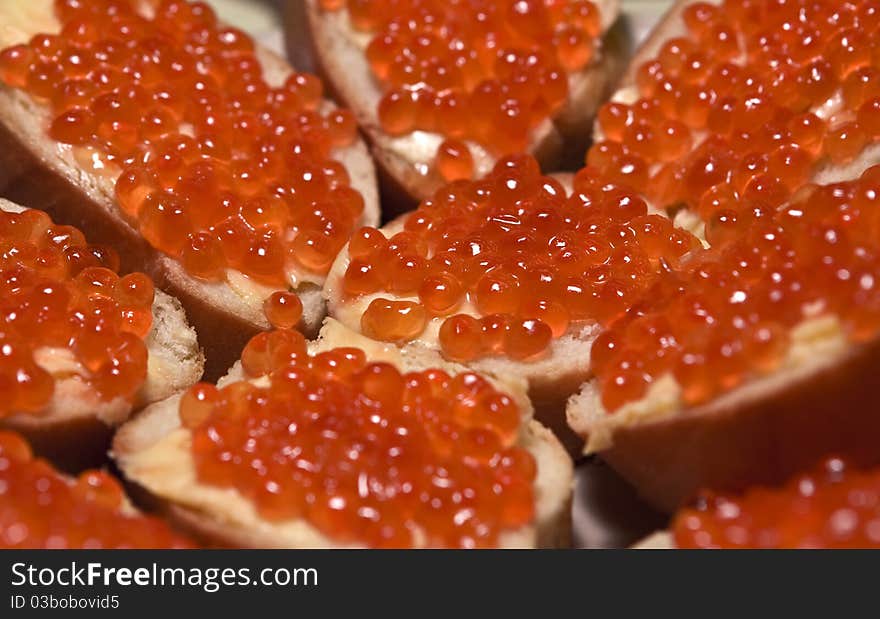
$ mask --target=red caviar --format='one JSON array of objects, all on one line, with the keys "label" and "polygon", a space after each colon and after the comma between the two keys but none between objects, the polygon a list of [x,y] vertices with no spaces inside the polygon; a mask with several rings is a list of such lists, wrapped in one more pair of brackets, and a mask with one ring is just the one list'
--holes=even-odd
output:
[{"label": "red caviar", "polygon": [[376,339],[390,341],[405,341],[415,339],[424,330],[427,319],[427,314],[424,308],[417,303],[408,301],[391,301],[383,299],[376,299],[368,306],[361,319],[361,328],[365,335]]},{"label": "red caviar", "polygon": [[438,149],[436,159],[436,166],[438,171],[445,181],[452,181],[469,179],[473,176],[474,166],[474,161],[467,144],[458,140],[445,140]]},{"label": "red caviar", "polygon": [[471,177],[472,157],[460,140],[474,141],[497,155],[525,151],[532,130],[563,107],[568,95],[568,76],[587,67],[596,54],[601,34],[601,18],[597,6],[589,0],[446,0],[321,0],[323,11],[346,10],[353,28],[372,35],[364,54],[384,93],[377,110],[382,130],[392,135],[404,135],[416,130],[435,132],[449,139],[438,149],[436,168],[445,181]]},{"label": "red caviar", "polygon": [[253,502],[261,517],[273,522],[304,519],[336,543],[364,544],[371,547],[480,547],[497,545],[500,533],[530,524],[534,516],[533,484],[536,472],[533,456],[516,444],[521,422],[519,408],[512,399],[472,372],[451,376],[440,370],[403,373],[388,363],[368,362],[362,350],[338,347],[309,357],[303,337],[292,331],[277,331],[258,335],[244,350],[242,361],[248,378],[265,377],[257,384],[243,380],[220,388],[200,383],[187,392],[180,405],[181,421],[193,432],[192,449],[200,482],[234,489]]},{"label": "red caviar", "polygon": [[622,317],[597,339],[591,355],[593,369],[599,379],[605,408],[612,411],[629,402],[640,399],[655,380],[671,373],[680,385],[684,402],[694,406],[753,377],[773,372],[786,360],[791,329],[807,319],[828,314],[838,317],[849,341],[866,341],[880,332],[880,235],[880,167],[873,167],[853,181],[825,186],[807,186],[782,210],[767,210],[763,205],[746,202],[718,213],[707,223],[707,237],[714,247],[692,253],[676,271],[664,274],[626,316]]},{"label": "red caviar", "polygon": [[[575,176],[574,191],[569,197],[557,180],[541,175],[535,160],[524,155],[502,159],[491,174],[482,180],[454,183],[443,189],[407,217],[403,230],[389,238],[369,228],[356,233],[349,251],[352,257],[341,286],[349,298],[379,293],[362,316],[362,332],[379,340],[404,341],[421,336],[429,318],[445,317],[439,335],[444,354],[455,360],[467,361],[486,354],[504,354],[516,359],[536,359],[573,324],[597,321],[606,324],[620,315],[649,287],[661,265],[671,265],[698,244],[695,238],[660,215],[648,215],[646,204],[637,194],[584,171]],[[414,300],[390,301],[382,293],[406,296]]]},{"label": "red caviar", "polygon": [[880,548],[880,470],[862,471],[852,468],[839,458],[829,458],[809,472],[794,477],[781,488],[754,487],[739,495],[728,495],[704,492],[693,507],[680,511],[672,525],[676,548]]},{"label": "red caviar", "polygon": [[875,111],[880,105],[880,25],[876,3],[870,0],[841,3],[828,0],[725,0],[719,4],[695,2],[682,12],[687,32],[664,42],[657,55],[638,68],[635,80],[639,98],[633,104],[609,103],[597,115],[605,139],[594,146],[586,161],[613,179],[625,178],[658,207],[688,206],[707,220],[733,199],[759,200],[772,207],[782,204],[824,163],[845,164],[880,137]]},{"label": "red caviar", "polygon": [[334,151],[356,140],[355,118],[346,110],[324,111],[320,80],[308,74],[291,74],[282,85],[268,85],[250,37],[220,23],[207,3],[178,0],[157,1],[154,18],[143,17],[130,0],[55,0],[62,33],[36,35],[28,43],[0,51],[0,80],[24,90],[49,106],[53,117],[48,129],[53,139],[77,146],[78,157],[86,163],[96,160],[116,178],[116,202],[152,246],[181,261],[191,275],[206,280],[222,280],[230,267],[269,285],[284,287],[291,268],[323,275],[346,241],[364,206],[361,196],[351,188],[347,171],[333,156]]},{"label": "red caviar", "polygon": [[42,211],[26,210],[20,213],[0,211],[0,372],[3,397],[0,403],[0,417],[19,412],[38,413],[48,405],[54,392],[54,378],[39,362],[40,352],[49,349],[66,349],[80,366],[76,377],[93,388],[101,399],[132,398],[145,379],[147,370],[147,350],[143,340],[152,324],[153,283],[146,275],[135,273],[120,277],[117,273],[119,261],[115,253],[107,248],[87,244],[81,232],[73,227],[56,225]]},{"label": "red caviar", "polygon": [[284,329],[296,327],[302,317],[303,309],[302,303],[299,298],[295,293],[282,291],[277,291],[264,301],[264,311],[271,325],[276,328]]},{"label": "red caviar", "polygon": [[0,431],[0,549],[50,549],[191,548],[191,542],[173,532],[159,519],[125,512],[123,488],[113,477],[102,471],[86,471],[74,480],[58,473],[47,461],[34,458],[27,443],[18,434]]}]

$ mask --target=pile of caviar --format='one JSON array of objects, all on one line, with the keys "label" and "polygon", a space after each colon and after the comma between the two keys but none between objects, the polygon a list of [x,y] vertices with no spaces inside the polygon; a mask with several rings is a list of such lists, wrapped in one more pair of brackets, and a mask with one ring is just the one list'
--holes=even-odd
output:
[{"label": "pile of caviar", "polygon": [[391,135],[403,135],[419,129],[441,134],[446,138],[436,153],[435,168],[446,181],[470,178],[473,173],[473,160],[465,141],[477,142],[496,155],[526,151],[531,130],[562,107],[568,97],[568,75],[586,67],[595,55],[602,22],[595,3],[584,0],[320,0],[324,10],[346,9],[354,29],[372,34],[365,54],[376,79],[380,82],[384,92],[377,111],[382,130]]},{"label": "pile of caviar", "polygon": [[711,219],[706,231],[713,248],[692,253],[676,271],[665,272],[640,302],[596,339],[591,352],[592,367],[600,382],[603,404],[609,412],[644,396],[653,381],[671,372],[680,386],[685,404],[694,406],[753,377],[772,372],[783,363],[789,349],[791,329],[808,318],[831,314],[839,318],[847,339],[860,343],[878,335],[880,324],[880,167],[873,167],[851,182],[822,186],[807,185],[782,211],[746,202]]},{"label": "pile of caviar", "polygon": [[842,2],[827,0],[725,0],[718,5],[702,2],[690,4],[682,13],[687,32],[665,42],[656,57],[639,66],[636,77],[639,98],[632,105],[614,101],[601,108],[598,119],[604,138],[588,152],[587,163],[613,178],[631,184],[659,207],[685,205],[706,219],[742,199],[758,200],[770,206],[783,204],[820,164],[845,164],[880,137],[880,6],[873,0]]},{"label": "pile of caviar", "polygon": [[182,423],[192,430],[192,452],[200,482],[235,489],[253,502],[260,515],[271,522],[305,519],[334,542],[381,547],[483,547],[496,545],[500,532],[528,525],[534,517],[533,483],[537,469],[531,454],[516,445],[521,413],[513,400],[473,373],[451,376],[440,370],[402,373],[388,363],[367,362],[361,349],[338,348],[309,357],[303,337],[295,331],[279,330],[259,335],[247,345],[241,359],[246,376],[269,378],[266,383],[234,382],[220,389],[208,384],[195,385],[182,399],[179,411]]},{"label": "pile of caviar", "polygon": [[729,496],[706,492],[701,495],[695,506],[679,512],[672,526],[676,548],[880,548],[880,470],[862,471],[852,468],[839,458],[829,458],[813,470],[793,478],[785,486],[777,488],[754,487],[739,496]]},{"label": "pile of caviar", "polygon": [[403,230],[390,238],[368,227],[355,233],[349,247],[351,260],[342,282],[343,292],[350,297],[388,292],[397,299],[375,298],[362,316],[361,327],[364,334],[379,340],[404,341],[418,337],[432,318],[441,316],[440,343],[447,357],[464,362],[485,355],[502,354],[515,359],[533,359],[545,352],[552,339],[562,336],[572,323],[591,321],[607,323],[619,316],[648,288],[661,266],[673,264],[697,244],[696,239],[661,216],[648,214],[645,201],[624,187],[609,183],[585,170],[576,175],[570,197],[557,180],[542,175],[535,160],[524,155],[499,160],[492,173],[480,181],[458,181],[443,189],[407,217]]},{"label": "pile of caviar", "polygon": [[56,13],[63,27],[59,34],[37,34],[29,42],[0,51],[0,80],[46,103],[53,113],[48,135],[60,142],[74,145],[83,165],[96,167],[115,177],[118,204],[152,246],[181,262],[190,275],[207,280],[222,280],[231,268],[265,284],[284,286],[291,268],[324,275],[347,239],[364,206],[343,165],[332,158],[333,150],[353,143],[357,126],[350,111],[322,111],[322,85],[314,75],[292,73],[280,88],[267,85],[252,40],[240,30],[222,25],[205,2],[159,1],[152,19],[139,14],[130,0],[55,0]]},{"label": "pile of caviar", "polygon": [[61,475],[45,460],[34,458],[27,443],[16,433],[0,432],[0,549],[55,549],[188,548],[192,546],[190,542],[172,532],[165,523],[156,518],[122,513],[124,498],[122,487],[113,477],[101,471],[86,471],[74,480]]},{"label": "pile of caviar", "polygon": [[67,349],[81,366],[78,378],[91,386],[104,401],[118,397],[131,398],[145,380],[147,369],[147,351],[143,340],[152,325],[153,283],[146,275],[135,273],[120,277],[116,272],[120,261],[111,249],[87,244],[81,232],[70,226],[54,225],[44,212],[26,209],[21,213],[0,212],[0,393],[0,417],[17,412],[39,412],[50,402],[54,389],[54,378],[35,361],[35,352],[47,348]]}]

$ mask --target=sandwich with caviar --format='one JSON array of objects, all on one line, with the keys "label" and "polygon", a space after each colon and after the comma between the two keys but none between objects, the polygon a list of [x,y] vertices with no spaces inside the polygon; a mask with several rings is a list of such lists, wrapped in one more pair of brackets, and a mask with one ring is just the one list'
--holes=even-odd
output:
[{"label": "sandwich with caviar", "polygon": [[89,244],[78,229],[54,224],[44,212],[22,208],[0,199],[0,305],[3,311],[0,332],[0,381],[4,398],[0,407],[0,428],[14,429],[28,438],[37,452],[72,471],[103,462],[113,429],[127,419],[132,411],[188,388],[201,378],[204,358],[178,301],[155,289],[151,279],[142,273],[118,274],[119,260],[113,249]]},{"label": "sandwich with caviar", "polygon": [[58,471],[47,461],[34,456],[28,443],[15,432],[0,430],[0,485],[4,489],[0,496],[0,549],[128,549],[192,548],[192,542],[170,529],[167,524],[157,518],[139,514],[128,501],[119,482],[105,472],[94,470],[86,471],[74,478]]},{"label": "sandwich with caviar", "polygon": [[224,546],[275,548],[423,547],[549,547],[569,544],[572,463],[552,433],[531,418],[531,408],[521,383],[490,380],[418,349],[407,350],[367,340],[329,319],[316,342],[308,344],[297,331],[279,330],[258,335],[247,345],[241,359],[217,385],[201,383],[184,394],[152,406],[118,431],[112,454],[126,479],[143,490],[155,507],[200,539]]},{"label": "sandwich with caviar", "polygon": [[569,404],[569,423],[586,440],[589,453],[599,453],[655,504],[670,510],[691,499],[701,487],[735,491],[754,483],[779,484],[828,453],[837,453],[863,465],[875,464],[880,427],[880,407],[872,386],[878,364],[880,309],[877,285],[879,249],[875,224],[880,197],[880,168],[875,167],[880,133],[880,58],[876,41],[880,26],[880,9],[875,2],[788,2],[726,0],[722,2],[677,2],[638,53],[625,85],[598,115],[598,140],[586,161],[598,173],[628,184],[654,208],[668,213],[704,240],[705,247],[694,251],[656,281],[645,296],[595,340],[591,353],[592,378]]},{"label": "sandwich with caviar", "polygon": [[377,223],[379,210],[372,162],[358,135],[354,115],[325,101],[318,78],[293,71],[284,61],[253,42],[244,32],[219,22],[207,3],[178,0],[9,0],[0,5],[0,188],[8,198],[48,211],[58,221],[87,229],[92,240],[117,247],[125,269],[146,271],[162,289],[181,300],[207,351],[208,375],[220,375],[239,354],[248,337],[272,324],[287,326],[288,307],[302,304],[300,329],[316,334],[325,312],[320,290],[329,266],[356,226]]},{"label": "sandwich with caviar", "polygon": [[[530,152],[546,170],[553,171],[581,157],[590,137],[590,124],[600,103],[606,98],[623,65],[626,43],[619,28],[611,29],[619,14],[619,0],[532,0],[473,2],[422,0],[416,2],[309,0],[289,3],[289,29],[292,48],[302,47],[304,38],[310,40],[315,62],[337,99],[354,112],[370,144],[383,184],[383,196],[395,206],[410,206],[426,198],[448,181],[484,177],[503,155]],[[306,29],[306,37],[296,35]]]}]

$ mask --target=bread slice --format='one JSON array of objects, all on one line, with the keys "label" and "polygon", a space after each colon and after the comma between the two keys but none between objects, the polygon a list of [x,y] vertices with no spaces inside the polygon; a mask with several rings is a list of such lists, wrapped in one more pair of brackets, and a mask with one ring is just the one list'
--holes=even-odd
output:
[{"label": "bread slice", "polygon": [[[323,11],[318,0],[305,0],[304,4],[297,2],[288,2],[287,27],[289,47],[294,50],[311,44],[313,62],[338,101],[354,111],[371,147],[378,168],[386,210],[394,214],[407,210],[445,184],[431,165],[437,149],[443,139],[439,134],[421,131],[398,137],[386,135],[379,125],[377,107],[383,93],[372,73],[364,53],[367,40],[352,28],[346,10]],[[554,118],[546,120],[533,130],[529,150],[547,171],[580,167],[588,143],[592,120],[599,106],[609,94],[625,61],[628,44],[623,28],[611,28],[619,14],[619,0],[595,0],[606,35],[592,63],[569,79],[569,99],[567,104]],[[475,158],[475,178],[490,172],[496,158],[475,143],[470,146]]]},{"label": "bread slice", "polygon": [[[272,524],[260,518],[251,503],[234,490],[216,488],[198,483],[190,453],[190,433],[179,425],[178,396],[151,406],[121,428],[114,439],[113,456],[122,472],[129,481],[146,491],[148,499],[174,522],[207,542],[223,546],[277,548],[330,548],[339,546],[303,520]],[[560,547],[570,544],[570,504],[573,479],[572,465],[566,453],[551,433],[535,421],[528,421],[523,429],[520,444],[532,453],[538,465],[536,484],[536,521],[534,525],[503,533],[500,541],[503,547]],[[366,351],[369,359],[390,362],[406,372],[437,367],[450,372],[463,371],[461,367],[443,361],[427,349],[413,348],[404,350],[374,342],[349,331],[336,321],[328,318],[318,340],[310,345],[313,353],[343,345],[359,347]],[[532,412],[521,383],[493,381],[495,385],[514,397],[524,412]],[[221,383],[242,378],[240,364],[236,364]]]},{"label": "bread slice", "polygon": [[[622,75],[615,91],[609,100],[629,104],[635,102],[639,97],[635,77],[640,66],[656,57],[665,43],[670,39],[686,35],[687,30],[683,20],[683,13],[688,6],[701,2],[714,5],[721,5],[724,0],[675,0],[636,51]],[[868,146],[853,160],[843,165],[836,165],[826,161],[814,170],[811,180],[818,184],[829,184],[854,179],[871,166],[880,163],[880,143],[875,143]],[[703,225],[694,214],[681,211],[678,222],[699,237],[704,238],[702,233]],[[826,117],[833,106],[823,105],[821,110],[813,110],[821,117]],[[598,142],[603,138],[597,122],[594,131],[594,141]],[[842,97],[838,91],[833,97]],[[663,205],[651,205],[657,207]]]},{"label": "bread slice", "polygon": [[[249,337],[269,326],[262,310],[262,302],[273,290],[255,283],[236,272],[230,272],[228,282],[206,282],[189,276],[179,263],[152,248],[124,216],[116,204],[114,193],[115,177],[84,169],[77,160],[71,147],[52,142],[45,131],[49,121],[48,109],[23,92],[0,85],[0,194],[12,200],[45,210],[58,222],[74,225],[85,231],[93,242],[111,245],[120,253],[124,270],[139,270],[150,274],[158,286],[181,301],[207,354],[206,375],[216,379],[238,356]],[[21,43],[37,32],[57,32],[52,0],[35,0],[24,3],[16,1],[0,3],[0,47]],[[363,195],[365,205],[360,225],[378,224],[379,207],[374,168],[365,145],[359,139],[354,145],[333,154],[348,171],[352,186]],[[311,334],[316,333],[325,314],[325,304],[319,292],[324,278],[302,274],[302,282],[296,290],[303,304],[302,330]],[[258,57],[264,69],[265,78],[272,86],[282,83],[292,70],[284,60],[264,48],[258,48]]]},{"label": "bread slice", "polygon": [[[751,483],[779,483],[832,450],[869,464],[878,460],[876,446],[880,437],[880,401],[871,387],[875,370],[880,367],[880,341],[853,346],[846,343],[833,316],[815,321],[807,321],[795,330],[796,343],[783,370],[769,376],[755,380],[700,406],[686,409],[679,400],[677,387],[671,377],[657,382],[645,399],[608,415],[601,406],[597,385],[589,383],[568,403],[568,420],[573,429],[588,440],[586,452],[599,454],[655,505],[670,511],[688,499],[701,487],[736,489]],[[638,50],[612,99],[629,104],[638,98],[634,77],[639,65],[654,57],[667,40],[686,33],[681,14],[694,0],[677,0]],[[873,144],[846,166],[824,164],[815,171],[812,181],[822,184],[854,179],[880,160],[880,144]],[[689,229],[700,237],[703,223],[687,217]]]},{"label": "bread slice", "polygon": [[[4,535],[0,537],[0,550],[21,549],[95,549],[109,543],[112,548],[195,548],[191,541],[175,532],[164,522],[155,517],[143,514],[132,503],[117,479],[95,469],[84,470],[78,476],[58,469],[39,455],[18,433],[0,429],[0,442],[13,447],[12,454],[1,449],[4,466],[0,473],[0,484],[4,489],[2,520]],[[22,474],[22,469],[29,470],[24,481],[39,470],[41,480],[48,481],[51,495],[44,494],[46,489],[37,484],[29,487],[22,483],[16,483],[16,477]],[[23,538],[13,532],[14,528],[26,525]],[[24,440],[25,453],[19,452],[19,440]],[[123,537],[111,529],[122,526]],[[59,491],[68,494],[63,500],[58,496]],[[90,488],[92,492],[81,492],[84,487]],[[65,505],[65,510],[58,510],[57,505]],[[35,515],[34,506],[39,508]]]},{"label": "bread slice", "polygon": [[[582,439],[573,433],[565,421],[565,403],[589,376],[589,349],[599,332],[599,326],[594,323],[575,323],[570,326],[567,333],[551,342],[547,352],[538,360],[520,361],[501,356],[487,356],[470,361],[467,365],[478,372],[495,377],[525,380],[528,385],[528,393],[535,411],[535,418],[553,431],[571,453],[577,453],[582,445]],[[348,299],[343,291],[341,283],[350,262],[347,245],[340,253],[329,272],[324,290],[330,316],[357,333],[361,328],[361,317],[371,301],[377,298],[418,300],[417,295],[401,296],[385,291]],[[420,338],[406,348],[424,348],[439,357],[439,329],[446,317],[433,317]],[[387,238],[402,230],[406,216],[402,216],[380,229]],[[574,176],[566,173],[551,174],[570,193]]]},{"label": "bread slice", "polygon": [[[19,413],[0,419],[0,427],[17,431],[29,441],[38,455],[48,458],[61,468],[71,472],[106,462],[106,451],[115,428],[127,419],[131,412],[184,390],[199,380],[203,372],[204,357],[198,346],[194,329],[187,324],[186,317],[179,301],[157,290],[153,306],[153,324],[145,340],[148,351],[148,377],[133,401],[117,398],[109,402],[101,401],[93,390],[75,376],[76,372],[65,359],[65,351],[44,350],[37,362],[56,377],[55,390],[51,401],[44,411],[37,413]],[[0,209],[9,213],[27,210],[0,198]]]},{"label": "bread slice", "polygon": [[752,484],[779,484],[832,451],[866,466],[880,462],[880,400],[874,388],[876,374],[880,368],[880,338],[858,345],[848,344],[837,321],[832,316],[807,321],[793,332],[793,344],[783,368],[771,375],[755,379],[704,404],[688,408],[681,403],[678,387],[669,376],[656,382],[643,400],[625,405],[610,415],[601,406],[597,384],[591,380],[569,402],[567,414],[571,427],[587,439],[586,453],[597,453],[637,488],[640,494],[657,507],[670,512],[692,498],[700,488],[709,487],[721,490],[737,490]]}]

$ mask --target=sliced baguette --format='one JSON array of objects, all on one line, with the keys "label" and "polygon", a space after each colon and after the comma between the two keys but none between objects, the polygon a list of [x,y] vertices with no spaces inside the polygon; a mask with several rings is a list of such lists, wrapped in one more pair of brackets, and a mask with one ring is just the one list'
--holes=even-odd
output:
[{"label": "sliced baguette", "polygon": [[[19,413],[0,419],[0,427],[15,430],[27,438],[37,454],[51,460],[63,470],[74,471],[106,462],[106,451],[115,428],[127,419],[131,412],[184,390],[199,380],[203,372],[204,357],[198,346],[195,332],[187,323],[185,315],[179,301],[158,290],[153,305],[153,324],[145,340],[148,351],[148,376],[132,402],[120,397],[108,402],[99,399],[94,391],[72,374],[66,365],[60,372],[55,351],[38,358],[38,362],[44,369],[57,376],[52,400],[44,410],[37,413]],[[20,212],[26,209],[0,198],[0,209],[9,212]]]},{"label": "sliced baguette", "polygon": [[[111,245],[120,253],[124,270],[139,270],[150,274],[158,286],[181,301],[206,351],[206,376],[215,378],[222,374],[237,357],[249,337],[269,326],[262,310],[262,302],[272,292],[271,288],[255,284],[240,274],[230,273],[230,282],[206,282],[188,275],[181,265],[150,246],[115,204],[115,177],[86,170],[78,163],[72,148],[52,141],[45,133],[49,120],[48,109],[23,92],[0,85],[0,194],[12,200],[45,210],[58,222],[74,225],[85,231],[93,242]],[[51,0],[13,1],[0,5],[0,47],[20,43],[38,32],[57,30]],[[360,225],[378,224],[379,207],[374,168],[365,145],[359,139],[355,144],[333,154],[348,170],[352,186],[363,195],[365,206]],[[323,278],[303,274],[302,281],[295,291],[302,301],[304,310],[300,327],[307,333],[315,335],[325,314],[325,305],[320,293]],[[257,49],[267,82],[278,86],[293,70],[284,60],[264,48]]]},{"label": "sliced baguette", "polygon": [[[721,5],[723,0],[675,0],[634,54],[610,100],[630,104],[639,99],[635,78],[637,71],[642,64],[655,58],[665,43],[672,38],[687,35],[687,30],[683,20],[683,12],[688,6],[701,2],[714,5]],[[814,170],[811,181],[820,184],[827,184],[849,180],[856,178],[869,167],[880,163],[880,142],[866,147],[855,159],[843,165],[835,165],[826,160]],[[701,238],[704,238],[702,221],[681,210],[679,223]],[[594,141],[600,141],[603,137],[597,122],[594,128]],[[657,208],[668,207],[674,212],[679,205],[650,205]],[[830,107],[823,105],[825,115]],[[823,111],[812,110],[822,115]],[[834,97],[840,97],[840,93],[835,93]]]},{"label": "sliced baguette", "polygon": [[637,488],[640,494],[657,507],[670,512],[692,498],[701,487],[735,491],[752,484],[779,484],[833,451],[866,466],[880,462],[880,401],[873,382],[880,368],[880,338],[860,345],[847,344],[833,319],[815,325],[826,331],[816,339],[794,346],[785,367],[771,375],[753,380],[700,406],[689,408],[681,404],[676,387],[666,380],[658,381],[646,399],[627,405],[609,416],[600,403],[597,383],[591,381],[569,402],[567,414],[571,427],[587,439],[586,452],[597,453]]},{"label": "sliced baguette", "polygon": [[[518,361],[501,356],[482,357],[466,364],[478,372],[492,376],[527,381],[528,393],[535,411],[535,418],[553,431],[571,453],[576,453],[582,445],[582,439],[573,433],[565,421],[565,403],[589,376],[589,349],[599,330],[598,324],[572,324],[562,337],[553,340],[546,353],[536,360]],[[371,301],[377,298],[418,300],[417,296],[400,297],[389,292],[381,292],[352,299],[346,298],[341,283],[350,261],[347,245],[340,253],[328,275],[323,292],[327,299],[329,315],[353,331],[360,332],[362,314]],[[431,320],[422,336],[406,348],[421,347],[439,356],[439,329],[445,317],[436,317]],[[405,214],[380,229],[387,238],[402,230],[405,221]],[[570,192],[573,180],[572,174],[561,173],[552,175]]]},{"label": "sliced baguette", "polygon": [[[174,522],[206,542],[222,546],[276,548],[332,548],[340,546],[303,520],[272,524],[260,518],[251,503],[234,490],[215,488],[198,482],[190,453],[190,433],[180,426],[178,411],[179,395],[151,406],[121,428],[114,439],[113,456],[125,477],[145,492],[147,501],[164,513]],[[527,421],[521,436],[521,445],[532,453],[538,465],[538,475],[535,484],[537,498],[535,525],[502,534],[501,545],[505,547],[561,547],[570,544],[570,506],[573,475],[571,461],[551,432],[534,421]],[[451,372],[462,371],[462,367],[444,362],[428,350],[416,348],[404,350],[374,342],[351,332],[335,321],[328,319],[318,340],[310,345],[312,354],[338,346],[358,346],[366,351],[369,359],[389,362],[408,372],[437,366]],[[526,414],[531,411],[521,383],[494,381],[496,385],[512,395]],[[235,365],[221,383],[242,379],[240,364]]]},{"label": "sliced baguette", "polygon": [[[880,437],[880,401],[871,388],[875,371],[880,367],[880,341],[850,347],[839,336],[839,326],[816,324],[812,327],[830,330],[813,345],[808,341],[791,354],[786,368],[771,376],[755,380],[696,408],[684,408],[677,397],[676,386],[667,380],[642,401],[608,416],[601,405],[597,385],[589,383],[570,401],[567,414],[571,427],[587,440],[587,453],[598,453],[634,485],[645,498],[668,512],[689,499],[701,487],[738,489],[749,483],[779,483],[832,450],[869,464],[880,459],[876,446]],[[682,12],[693,0],[677,0],[638,50],[612,99],[628,103],[638,99],[634,77],[639,65],[655,56],[668,39],[685,34]],[[851,180],[880,160],[880,143],[867,147],[855,160],[843,166],[819,165],[812,180],[820,184]],[[700,237],[703,223],[693,222],[687,227]],[[596,139],[602,138],[597,126]]]},{"label": "sliced baguette", "polygon": [[[437,148],[444,138],[438,134],[422,131],[398,137],[386,135],[379,125],[377,107],[383,93],[372,73],[364,53],[365,35],[352,29],[346,10],[323,11],[318,0],[288,3],[287,30],[290,52],[302,56],[301,47],[311,45],[313,62],[338,101],[354,111],[371,147],[380,177],[386,211],[396,215],[434,193],[444,183],[432,165]],[[589,141],[590,128],[594,115],[613,87],[613,80],[623,67],[628,46],[627,37],[621,27],[612,28],[619,14],[619,0],[598,0],[596,4],[600,11],[605,36],[592,63],[569,79],[569,99],[566,105],[554,118],[546,120],[533,130],[528,151],[549,171],[579,167]],[[479,177],[491,170],[496,158],[473,142],[470,146],[475,159],[475,176]]]},{"label": "sliced baguette", "polygon": [[[138,533],[148,531],[154,535],[163,529],[174,536],[166,541],[174,548],[194,548],[192,542],[176,533],[165,523],[152,516],[145,515],[134,506],[117,479],[102,479],[101,483],[118,490],[120,501],[114,508],[102,502],[103,495],[98,491],[97,497],[74,493],[74,504],[66,511],[51,508],[58,502],[56,497],[41,496],[43,490],[39,485],[22,488],[10,495],[6,485],[9,480],[8,454],[3,453],[4,467],[0,472],[0,482],[7,496],[3,497],[4,536],[0,536],[0,550],[18,549],[49,550],[95,548],[95,543],[104,544],[106,539],[91,539],[94,535],[101,538],[104,529],[95,528],[107,526],[108,516],[120,516],[127,519],[126,526],[138,526],[146,521],[151,524],[132,535],[129,528],[129,549],[134,544],[146,548],[146,542]],[[82,471],[76,476],[48,462],[29,444],[30,451],[22,465],[46,465],[42,474],[56,482],[72,487],[83,484],[83,480],[91,481],[92,474],[104,475],[103,471],[91,469]],[[7,533],[37,505],[41,506],[35,522],[26,522],[32,534],[21,540]],[[103,512],[96,521],[83,518],[84,513],[82,508],[90,504],[92,513]],[[0,440],[5,442],[22,434],[0,429]],[[79,539],[71,548],[67,533],[72,533]],[[15,484],[16,466],[14,463],[12,483]],[[74,510],[79,512],[78,517],[71,517]],[[21,545],[24,540],[26,547]]]}]

